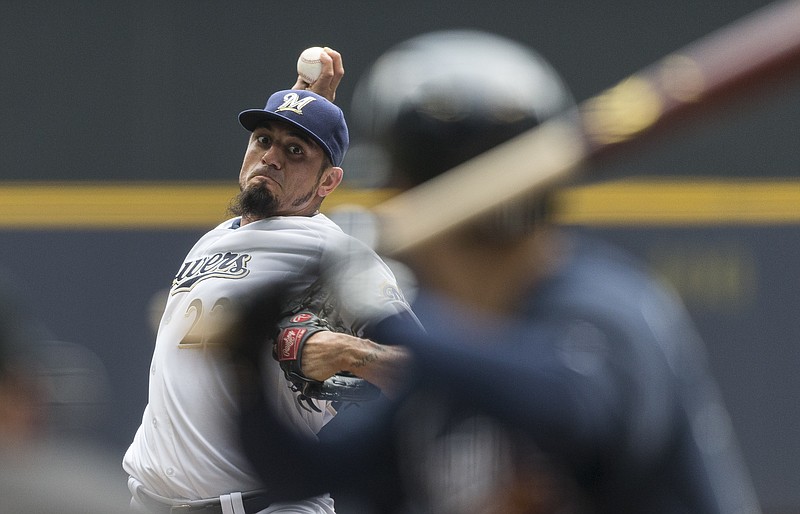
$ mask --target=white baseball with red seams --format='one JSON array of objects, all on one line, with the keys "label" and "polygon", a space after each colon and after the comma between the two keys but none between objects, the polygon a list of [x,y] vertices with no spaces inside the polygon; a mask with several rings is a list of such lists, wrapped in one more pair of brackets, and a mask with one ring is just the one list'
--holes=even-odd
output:
[{"label": "white baseball with red seams", "polygon": [[317,80],[322,70],[322,63],[320,56],[325,50],[321,47],[316,46],[308,48],[302,52],[297,62],[297,71],[299,76],[306,82],[311,84]]}]

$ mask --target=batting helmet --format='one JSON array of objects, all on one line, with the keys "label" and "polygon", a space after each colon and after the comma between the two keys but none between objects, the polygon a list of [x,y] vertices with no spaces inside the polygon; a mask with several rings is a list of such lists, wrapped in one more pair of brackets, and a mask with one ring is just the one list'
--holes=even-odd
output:
[{"label": "batting helmet", "polygon": [[407,186],[417,185],[539,124],[546,119],[574,105],[572,97],[559,76],[546,60],[531,49],[500,36],[473,30],[448,30],[423,34],[399,44],[380,57],[356,85],[351,112],[354,129],[378,144],[386,153],[394,181]]}]

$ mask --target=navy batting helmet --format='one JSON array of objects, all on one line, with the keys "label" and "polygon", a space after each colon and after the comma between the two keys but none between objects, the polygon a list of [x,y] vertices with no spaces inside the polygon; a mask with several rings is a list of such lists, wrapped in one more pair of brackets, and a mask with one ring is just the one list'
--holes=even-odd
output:
[{"label": "navy batting helmet", "polygon": [[393,180],[398,185],[415,186],[539,124],[546,119],[575,105],[562,80],[549,63],[532,49],[500,36],[473,30],[444,30],[417,36],[394,47],[378,59],[356,85],[351,112],[354,129],[378,144],[387,154]]}]

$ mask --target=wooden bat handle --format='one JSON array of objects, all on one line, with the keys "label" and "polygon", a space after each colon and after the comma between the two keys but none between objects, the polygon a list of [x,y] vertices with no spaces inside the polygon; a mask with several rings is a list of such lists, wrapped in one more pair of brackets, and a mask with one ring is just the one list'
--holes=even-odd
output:
[{"label": "wooden bat handle", "polygon": [[522,198],[573,175],[587,162],[635,145],[666,128],[674,128],[681,121],[730,100],[746,101],[756,89],[766,90],[800,70],[800,0],[792,0],[772,4],[669,55],[578,106],[577,111],[560,116],[377,206],[375,210],[381,228],[378,250],[387,255],[398,255],[483,215],[504,203]]}]

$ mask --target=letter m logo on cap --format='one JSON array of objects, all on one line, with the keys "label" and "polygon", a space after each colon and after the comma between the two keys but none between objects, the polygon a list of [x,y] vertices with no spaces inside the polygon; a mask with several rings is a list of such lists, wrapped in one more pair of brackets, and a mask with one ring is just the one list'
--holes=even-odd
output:
[{"label": "letter m logo on cap", "polygon": [[303,114],[302,109],[311,102],[316,100],[316,98],[309,96],[301,99],[297,93],[287,93],[284,97],[284,102],[276,110],[276,112],[285,111],[291,111],[301,115]]}]

